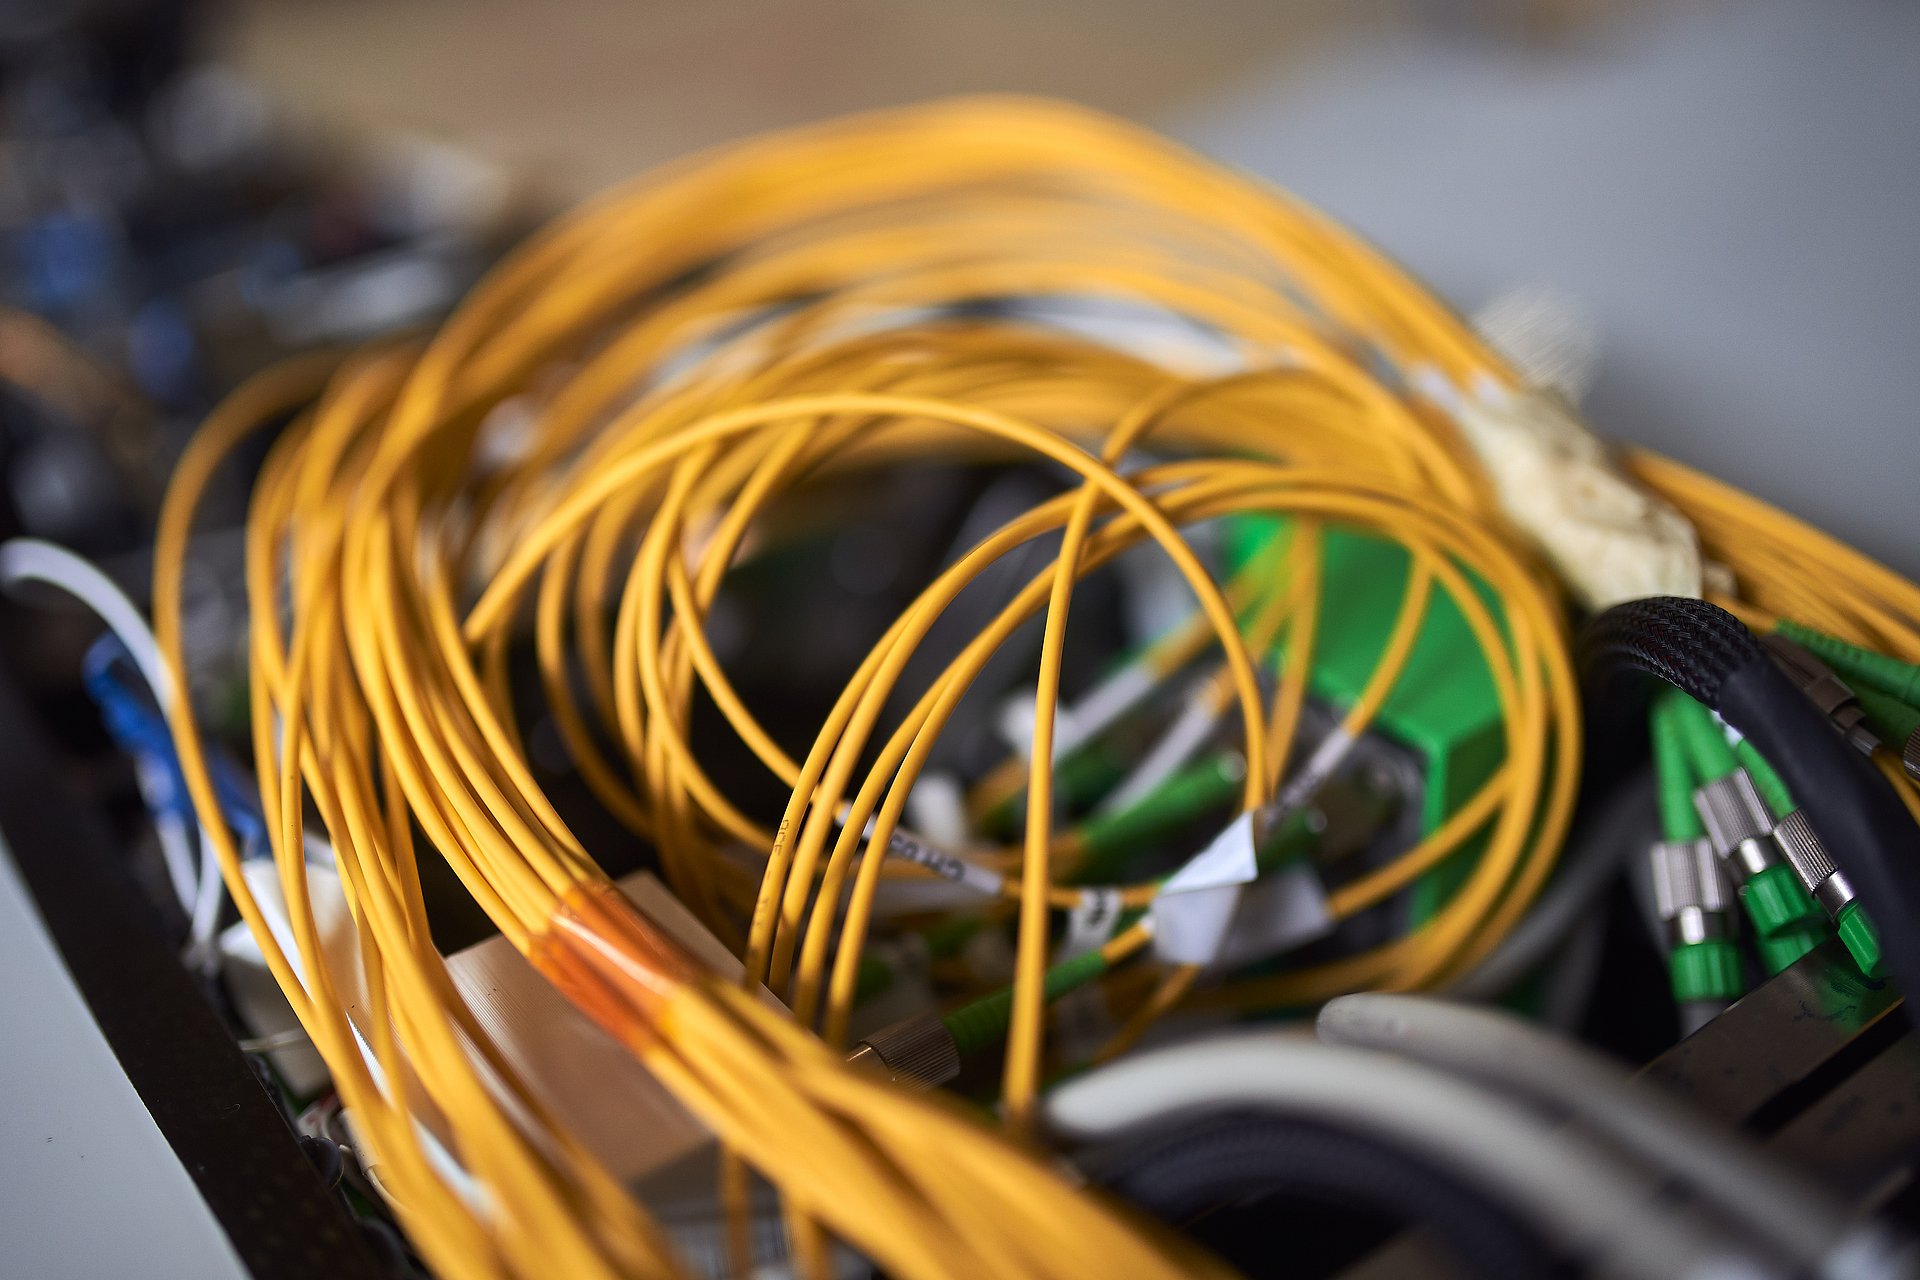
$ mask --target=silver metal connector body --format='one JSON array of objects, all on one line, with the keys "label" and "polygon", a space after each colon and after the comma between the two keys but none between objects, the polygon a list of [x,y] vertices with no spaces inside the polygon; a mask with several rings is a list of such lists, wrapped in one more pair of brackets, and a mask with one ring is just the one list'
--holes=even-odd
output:
[{"label": "silver metal connector body", "polygon": [[848,1056],[848,1062],[878,1067],[898,1083],[921,1089],[931,1089],[955,1078],[962,1067],[954,1038],[937,1015],[925,1013],[894,1023],[864,1037]]},{"label": "silver metal connector body", "polygon": [[1666,926],[1670,941],[1674,946],[1691,944],[1729,935],[1732,930],[1733,891],[1708,839],[1691,841],[1660,841],[1651,846],[1649,853],[1656,910]]},{"label": "silver metal connector body", "polygon": [[1745,769],[1737,769],[1731,773],[1696,790],[1693,799],[1715,853],[1727,866],[1730,877],[1740,885],[1779,861],[1777,847],[1771,839],[1772,817]]},{"label": "silver metal connector body", "polygon": [[1796,809],[1779,821],[1772,834],[1797,877],[1831,917],[1837,917],[1842,908],[1854,900],[1855,894],[1845,876],[1838,868],[1809,823],[1803,810]]},{"label": "silver metal connector body", "polygon": [[1864,713],[1850,687],[1829,667],[1802,646],[1787,637],[1774,633],[1762,637],[1762,642],[1776,663],[1855,748],[1868,755],[1880,746],[1879,740],[1866,723]]}]

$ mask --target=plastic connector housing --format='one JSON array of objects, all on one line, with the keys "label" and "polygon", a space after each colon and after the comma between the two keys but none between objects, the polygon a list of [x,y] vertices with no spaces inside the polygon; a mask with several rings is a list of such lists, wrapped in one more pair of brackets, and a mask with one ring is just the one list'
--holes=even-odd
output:
[{"label": "plastic connector housing", "polygon": [[1584,607],[1597,611],[1623,601],[1656,595],[1701,596],[1703,571],[1697,533],[1683,515],[1625,474],[1602,441],[1581,424],[1564,401],[1547,392],[1522,392],[1500,397],[1477,397],[1466,400],[1454,412],[1463,435],[1486,467],[1503,509],[1538,545]]},{"label": "plastic connector housing", "polygon": [[1730,939],[1716,938],[1673,948],[1669,954],[1668,970],[1670,986],[1675,1000],[1680,1005],[1699,1003],[1723,1003],[1735,1000],[1746,993],[1745,965],[1737,947]]},{"label": "plastic connector housing", "polygon": [[1792,869],[1783,863],[1777,863],[1751,878],[1742,888],[1740,896],[1749,918],[1761,938],[1775,937],[1805,924],[1824,931],[1825,918]]},{"label": "plastic connector housing", "polygon": [[1824,923],[1815,921],[1795,924],[1769,937],[1762,937],[1756,940],[1756,947],[1764,969],[1770,975],[1777,975],[1790,967],[1828,938],[1828,930]]},{"label": "plastic connector housing", "polygon": [[1885,975],[1884,953],[1879,935],[1872,921],[1856,901],[1844,908],[1835,918],[1835,931],[1865,977],[1877,979]]},{"label": "plastic connector housing", "polygon": [[1868,756],[1880,746],[1879,739],[1866,722],[1865,712],[1853,691],[1831,668],[1795,641],[1776,632],[1761,637],[1761,642],[1775,662],[1855,748]]}]

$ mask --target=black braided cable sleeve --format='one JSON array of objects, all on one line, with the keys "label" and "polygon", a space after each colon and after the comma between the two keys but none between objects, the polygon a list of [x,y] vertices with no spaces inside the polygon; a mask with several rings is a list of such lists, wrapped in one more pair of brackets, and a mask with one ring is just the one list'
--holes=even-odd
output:
[{"label": "black braided cable sleeve", "polygon": [[1590,720],[1605,720],[1632,714],[1640,705],[1620,677],[1635,674],[1665,680],[1714,709],[1773,765],[1876,924],[1893,971],[1905,991],[1920,992],[1920,830],[1889,785],[1782,672],[1743,624],[1724,610],[1700,600],[1654,597],[1614,606],[1592,619],[1583,632],[1581,650]]}]

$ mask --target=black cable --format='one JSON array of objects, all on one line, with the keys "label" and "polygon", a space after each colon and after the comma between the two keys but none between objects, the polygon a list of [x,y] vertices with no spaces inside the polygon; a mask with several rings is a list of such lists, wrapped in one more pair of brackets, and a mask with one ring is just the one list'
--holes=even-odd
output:
[{"label": "black cable", "polygon": [[1591,694],[1618,672],[1629,670],[1651,675],[1677,687],[1705,705],[1717,709],[1726,677],[1766,656],[1764,648],[1735,616],[1705,601],[1679,597],[1650,597],[1613,606],[1590,620],[1582,634],[1582,657]]},{"label": "black cable", "polygon": [[1876,922],[1894,971],[1904,991],[1920,993],[1920,830],[1887,783],[1776,666],[1752,634],[1734,616],[1704,601],[1656,597],[1615,606],[1594,618],[1585,631],[1582,655],[1588,678],[1588,706],[1623,711],[1606,687],[1620,674],[1635,672],[1664,679],[1714,709],[1772,764]]},{"label": "black cable", "polygon": [[1531,1226],[1481,1191],[1434,1165],[1421,1153],[1378,1135],[1364,1134],[1300,1116],[1228,1111],[1109,1146],[1078,1162],[1093,1182],[1172,1227],[1188,1227],[1210,1211],[1251,1202],[1290,1201],[1337,1209],[1356,1209],[1429,1231],[1474,1274],[1498,1277],[1551,1277],[1565,1271],[1564,1261]]}]

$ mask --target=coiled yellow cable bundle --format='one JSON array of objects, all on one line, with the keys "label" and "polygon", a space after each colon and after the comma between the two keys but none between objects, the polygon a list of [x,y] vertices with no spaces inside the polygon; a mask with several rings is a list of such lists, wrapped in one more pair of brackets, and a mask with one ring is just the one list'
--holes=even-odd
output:
[{"label": "coiled yellow cable bundle", "polygon": [[[1188,1275],[1207,1266],[1082,1194],[1021,1144],[1045,1062],[1044,978],[1052,912],[1079,899],[1056,876],[1051,759],[1066,621],[1077,582],[1136,547],[1157,546],[1193,590],[1200,619],[1173,648],[1217,652],[1219,702],[1238,716],[1249,811],[1285,780],[1313,647],[1319,530],[1354,526],[1405,546],[1413,567],[1392,640],[1343,729],[1361,732],[1389,693],[1434,598],[1451,599],[1480,647],[1500,704],[1506,756],[1482,790],[1399,860],[1333,890],[1336,918],[1382,903],[1478,834],[1488,837],[1463,886],[1423,928],[1382,946],[1264,980],[1267,1002],[1300,1005],[1351,989],[1440,985],[1487,953],[1524,913],[1550,871],[1579,779],[1579,720],[1559,587],[1507,521],[1448,415],[1449,400],[1497,392],[1512,376],[1444,307],[1318,214],[1125,125],[1064,106],[984,99],[913,108],[750,141],[657,172],[562,219],[506,260],[429,340],[274,370],[238,392],[197,437],[170,489],[156,559],[156,625],[165,652],[180,665],[179,582],[194,509],[212,471],[249,430],[292,414],[259,477],[247,525],[256,765],[297,951],[286,955],[247,889],[189,717],[178,748],[230,886],[375,1153],[405,1225],[439,1274],[674,1274],[662,1232],[545,1109],[472,1019],[430,940],[416,859],[441,856],[509,940],[616,1036],[792,1206],[802,1261],[824,1266],[817,1224],[900,1276]],[[840,1060],[863,945],[882,878],[921,873],[881,857],[933,743],[988,658],[1030,617],[1044,617],[1022,841],[990,856],[1019,915],[1003,1099],[1012,1141],[939,1101],[911,1095]],[[754,718],[706,638],[708,613],[731,566],[782,500],[824,474],[981,458],[1043,460],[1074,483],[991,534],[937,576],[876,643],[799,759]],[[625,904],[534,779],[517,722],[508,648],[530,629],[546,704],[584,777],[610,811],[654,844],[672,886],[794,1010],[788,1022],[698,968]],[[882,715],[932,623],[967,584],[1008,553],[1058,534],[1058,550],[892,724]],[[1288,515],[1295,531],[1273,591],[1215,579],[1184,533],[1196,523],[1247,513]],[[708,775],[688,738],[697,690],[792,796],[782,815],[748,813]],[[354,973],[323,955],[308,899],[301,822],[309,798],[332,843],[359,937]],[[1088,301],[1184,323],[1197,342],[1138,344],[969,305],[986,298]],[[443,1118],[462,1181],[415,1122],[427,1110]],[[1283,639],[1289,658],[1271,695],[1259,680],[1265,649]],[[1120,885],[1134,905],[1158,889]],[[1141,925],[1114,952],[1143,949]]]}]

